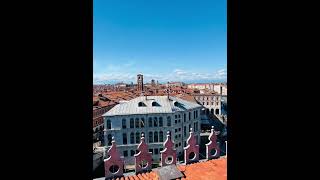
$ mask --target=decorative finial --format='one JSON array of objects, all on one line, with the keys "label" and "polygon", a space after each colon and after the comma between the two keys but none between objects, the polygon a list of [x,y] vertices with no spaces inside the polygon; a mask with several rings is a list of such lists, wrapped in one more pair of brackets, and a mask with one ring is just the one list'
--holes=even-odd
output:
[{"label": "decorative finial", "polygon": [[190,127],[190,133],[194,132],[193,131],[192,127],[191,129]]},{"label": "decorative finial", "polygon": [[214,132],[214,126],[211,126],[211,132]]},{"label": "decorative finial", "polygon": [[112,142],[115,142],[115,139],[113,135],[112,138]]}]

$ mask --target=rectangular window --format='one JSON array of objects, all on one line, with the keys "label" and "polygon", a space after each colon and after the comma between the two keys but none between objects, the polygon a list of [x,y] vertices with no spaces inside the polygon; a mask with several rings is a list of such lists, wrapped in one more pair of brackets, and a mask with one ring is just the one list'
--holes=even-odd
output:
[{"label": "rectangular window", "polygon": [[207,102],[207,105],[209,105],[209,102]]},{"label": "rectangular window", "polygon": [[143,128],[144,128],[145,124],[145,122],[144,118],[141,118],[140,123],[140,127]]},{"label": "rectangular window", "polygon": [[159,149],[156,148],[155,150],[154,148],[155,154],[159,154]]},{"label": "rectangular window", "polygon": [[214,102],[212,102],[211,105],[214,105]]},{"label": "rectangular window", "polygon": [[167,117],[167,126],[170,127],[171,125],[171,118],[169,117]]},{"label": "rectangular window", "polygon": [[178,117],[181,118],[180,114],[179,113]]},{"label": "rectangular window", "polygon": [[184,136],[186,136],[186,126],[184,126]]},{"label": "rectangular window", "polygon": [[177,124],[177,120],[175,120],[175,124]]},{"label": "rectangular window", "polygon": [[129,156],[128,155],[128,151],[127,150],[123,151],[124,158],[125,157]]},{"label": "rectangular window", "polygon": [[135,123],[135,127],[138,128],[139,128],[139,120],[140,119],[136,118]]},{"label": "rectangular window", "polygon": [[134,119],[132,117],[130,120],[130,128],[134,128]]},{"label": "rectangular window", "polygon": [[177,129],[175,129],[175,133],[177,133]]},{"label": "rectangular window", "polygon": [[189,122],[191,119],[191,112],[189,112]]},{"label": "rectangular window", "polygon": [[127,134],[125,133],[123,133],[123,144],[127,144]]},{"label": "rectangular window", "polygon": [[181,128],[179,128],[178,130],[180,133],[181,129]]},{"label": "rectangular window", "polygon": [[153,149],[149,149],[149,153],[150,151],[153,155]]},{"label": "rectangular window", "polygon": [[125,129],[126,129],[126,119],[122,119],[122,128]]}]

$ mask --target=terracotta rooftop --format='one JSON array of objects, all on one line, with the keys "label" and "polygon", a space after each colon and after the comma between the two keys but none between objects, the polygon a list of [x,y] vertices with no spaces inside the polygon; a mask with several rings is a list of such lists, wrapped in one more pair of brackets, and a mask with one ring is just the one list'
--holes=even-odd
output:
[{"label": "terracotta rooftop", "polygon": [[193,96],[186,94],[180,95],[182,94],[176,96],[187,101],[193,102],[197,103],[197,102],[194,98]]},{"label": "terracotta rooftop", "polygon": [[182,165],[178,166],[178,169],[185,174],[186,177],[181,179],[184,180],[206,180],[210,179],[219,180],[227,180],[227,158],[222,158],[216,159],[203,162],[200,162],[188,165]]},{"label": "terracotta rooftop", "polygon": [[[226,157],[222,157],[218,159],[209,160],[204,162],[200,162],[192,164],[186,165],[177,165],[177,167],[185,176],[185,177],[176,180],[227,180],[227,159]],[[128,176],[115,179],[113,180],[158,180],[160,179],[158,175],[155,171],[151,171],[151,172],[139,174],[138,175]]]}]

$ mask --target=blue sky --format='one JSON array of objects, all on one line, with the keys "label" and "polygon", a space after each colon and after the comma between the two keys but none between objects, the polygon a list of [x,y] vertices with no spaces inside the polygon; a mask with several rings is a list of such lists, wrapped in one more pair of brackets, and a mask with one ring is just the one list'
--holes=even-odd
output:
[{"label": "blue sky", "polygon": [[227,55],[227,21],[226,0],[94,0],[93,39],[93,69],[94,73],[93,77],[94,84],[112,83],[119,82],[136,82],[136,75],[141,72],[144,76],[144,80],[148,82],[152,79],[159,80],[159,82],[177,81],[192,82],[205,82],[226,81]]}]

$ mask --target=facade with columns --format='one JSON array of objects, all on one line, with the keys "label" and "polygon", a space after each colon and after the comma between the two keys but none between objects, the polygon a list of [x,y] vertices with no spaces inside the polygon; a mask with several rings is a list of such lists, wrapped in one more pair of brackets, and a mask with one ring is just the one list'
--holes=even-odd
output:
[{"label": "facade with columns", "polygon": [[117,105],[109,111],[102,116],[104,116],[105,130],[105,145],[110,147],[112,144],[112,137],[114,137],[117,144],[117,148],[120,154],[128,164],[134,164],[134,155],[137,151],[137,147],[141,140],[142,134],[144,134],[145,141],[148,146],[149,150],[152,154],[152,158],[154,162],[160,162],[160,151],[164,150],[163,144],[166,139],[167,133],[169,130],[174,144],[173,146],[176,150],[177,156],[182,155],[188,138],[190,128],[193,128],[193,133],[198,144],[200,143],[200,116],[201,106],[198,104],[180,99],[180,98],[168,96],[141,96],[127,102],[121,103]]}]

